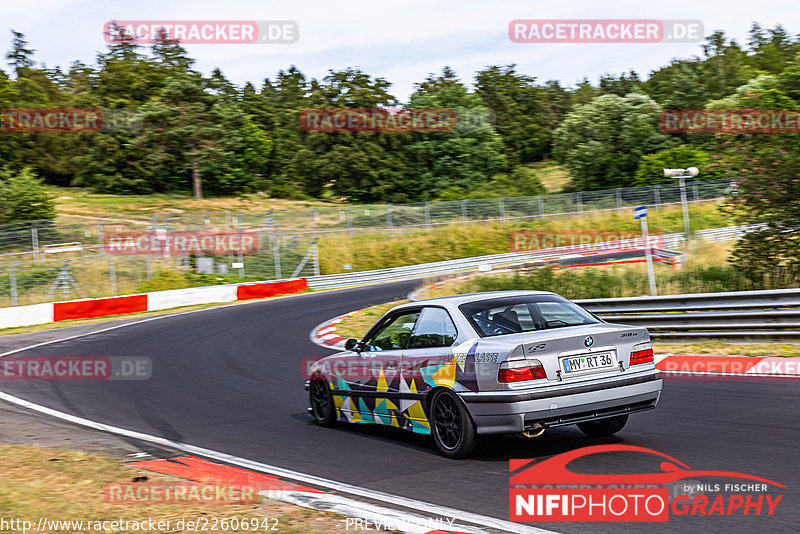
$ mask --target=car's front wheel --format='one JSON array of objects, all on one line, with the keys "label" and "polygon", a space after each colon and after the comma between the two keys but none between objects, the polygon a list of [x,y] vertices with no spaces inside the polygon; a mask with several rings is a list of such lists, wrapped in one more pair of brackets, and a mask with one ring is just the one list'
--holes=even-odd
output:
[{"label": "car's front wheel", "polygon": [[333,401],[331,392],[326,381],[319,377],[311,378],[309,390],[309,401],[311,409],[311,414],[315,422],[321,426],[330,426],[334,424],[336,420],[336,410]]},{"label": "car's front wheel", "polygon": [[577,424],[578,428],[586,435],[592,437],[603,437],[610,436],[620,431],[625,425],[628,419],[628,415],[622,415],[594,421],[590,421]]},{"label": "car's front wheel", "polygon": [[430,409],[431,432],[435,443],[441,454],[449,458],[456,459],[463,458],[471,455],[476,450],[477,437],[475,427],[465,407],[455,394],[447,390],[443,390],[434,396]]}]

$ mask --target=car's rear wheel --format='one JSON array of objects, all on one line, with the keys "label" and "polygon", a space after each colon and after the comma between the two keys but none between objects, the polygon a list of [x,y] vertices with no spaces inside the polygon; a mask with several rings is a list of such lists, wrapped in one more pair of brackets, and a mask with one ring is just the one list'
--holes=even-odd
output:
[{"label": "car's rear wheel", "polygon": [[334,424],[336,420],[336,410],[333,401],[331,392],[326,381],[321,378],[311,378],[309,390],[309,401],[311,409],[311,414],[315,422],[321,426],[330,426]]},{"label": "car's rear wheel", "polygon": [[433,439],[441,454],[449,458],[457,459],[467,457],[474,453],[476,449],[477,437],[475,427],[465,407],[455,394],[447,390],[441,390],[433,399],[430,410],[430,420]]},{"label": "car's rear wheel", "polygon": [[578,428],[586,435],[592,437],[601,437],[610,436],[620,431],[625,425],[628,419],[628,415],[622,415],[594,421],[590,421],[577,424]]}]

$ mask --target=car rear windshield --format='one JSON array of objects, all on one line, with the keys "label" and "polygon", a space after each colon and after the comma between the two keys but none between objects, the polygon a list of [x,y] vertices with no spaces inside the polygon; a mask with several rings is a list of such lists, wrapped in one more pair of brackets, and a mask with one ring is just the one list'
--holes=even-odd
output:
[{"label": "car rear windshield", "polygon": [[484,337],[499,335],[597,323],[601,322],[581,307],[561,297],[554,295],[532,295],[526,296],[503,297],[461,304],[459,308],[480,335]]}]

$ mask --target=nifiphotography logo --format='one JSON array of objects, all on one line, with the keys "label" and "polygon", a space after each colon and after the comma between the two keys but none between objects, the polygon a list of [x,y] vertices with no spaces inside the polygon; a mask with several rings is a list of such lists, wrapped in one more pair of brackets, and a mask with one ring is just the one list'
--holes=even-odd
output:
[{"label": "nifiphotography logo", "polygon": [[[682,462],[663,453],[643,447],[617,444],[592,446],[576,449],[530,465],[534,460],[510,460],[510,520],[518,522],[548,521],[557,522],[577,521],[594,522],[628,521],[637,522],[667,522],[671,516],[772,516],[783,495],[768,492],[770,487],[785,488],[782,484],[762,477],[730,471],[694,470]],[[619,474],[584,474],[569,469],[569,464],[579,459],[599,454],[620,452],[650,455],[660,462],[660,470],[649,473]],[[687,481],[678,485],[676,495],[670,499],[670,485],[679,481]],[[707,476],[722,479],[717,483],[706,483]]]}]

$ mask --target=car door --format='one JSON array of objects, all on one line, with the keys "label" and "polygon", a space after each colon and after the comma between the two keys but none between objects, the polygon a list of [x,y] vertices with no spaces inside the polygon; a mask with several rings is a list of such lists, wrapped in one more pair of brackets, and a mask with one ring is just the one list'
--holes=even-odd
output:
[{"label": "car door", "polygon": [[446,309],[436,306],[427,306],[422,309],[406,349],[403,353],[401,368],[401,378],[398,391],[399,407],[405,420],[405,427],[416,432],[426,433],[430,430],[427,419],[427,407],[425,403],[425,396],[428,391],[438,385],[452,388],[456,378],[458,364],[454,358],[450,347],[455,343],[457,336],[456,326]]},{"label": "car door", "polygon": [[356,419],[361,418],[366,422],[396,426],[397,394],[400,378],[400,366],[403,352],[413,331],[416,322],[420,315],[420,309],[404,309],[387,316],[370,332],[361,343],[362,350],[351,358],[347,365],[346,376],[347,389],[341,410],[347,411]]}]

